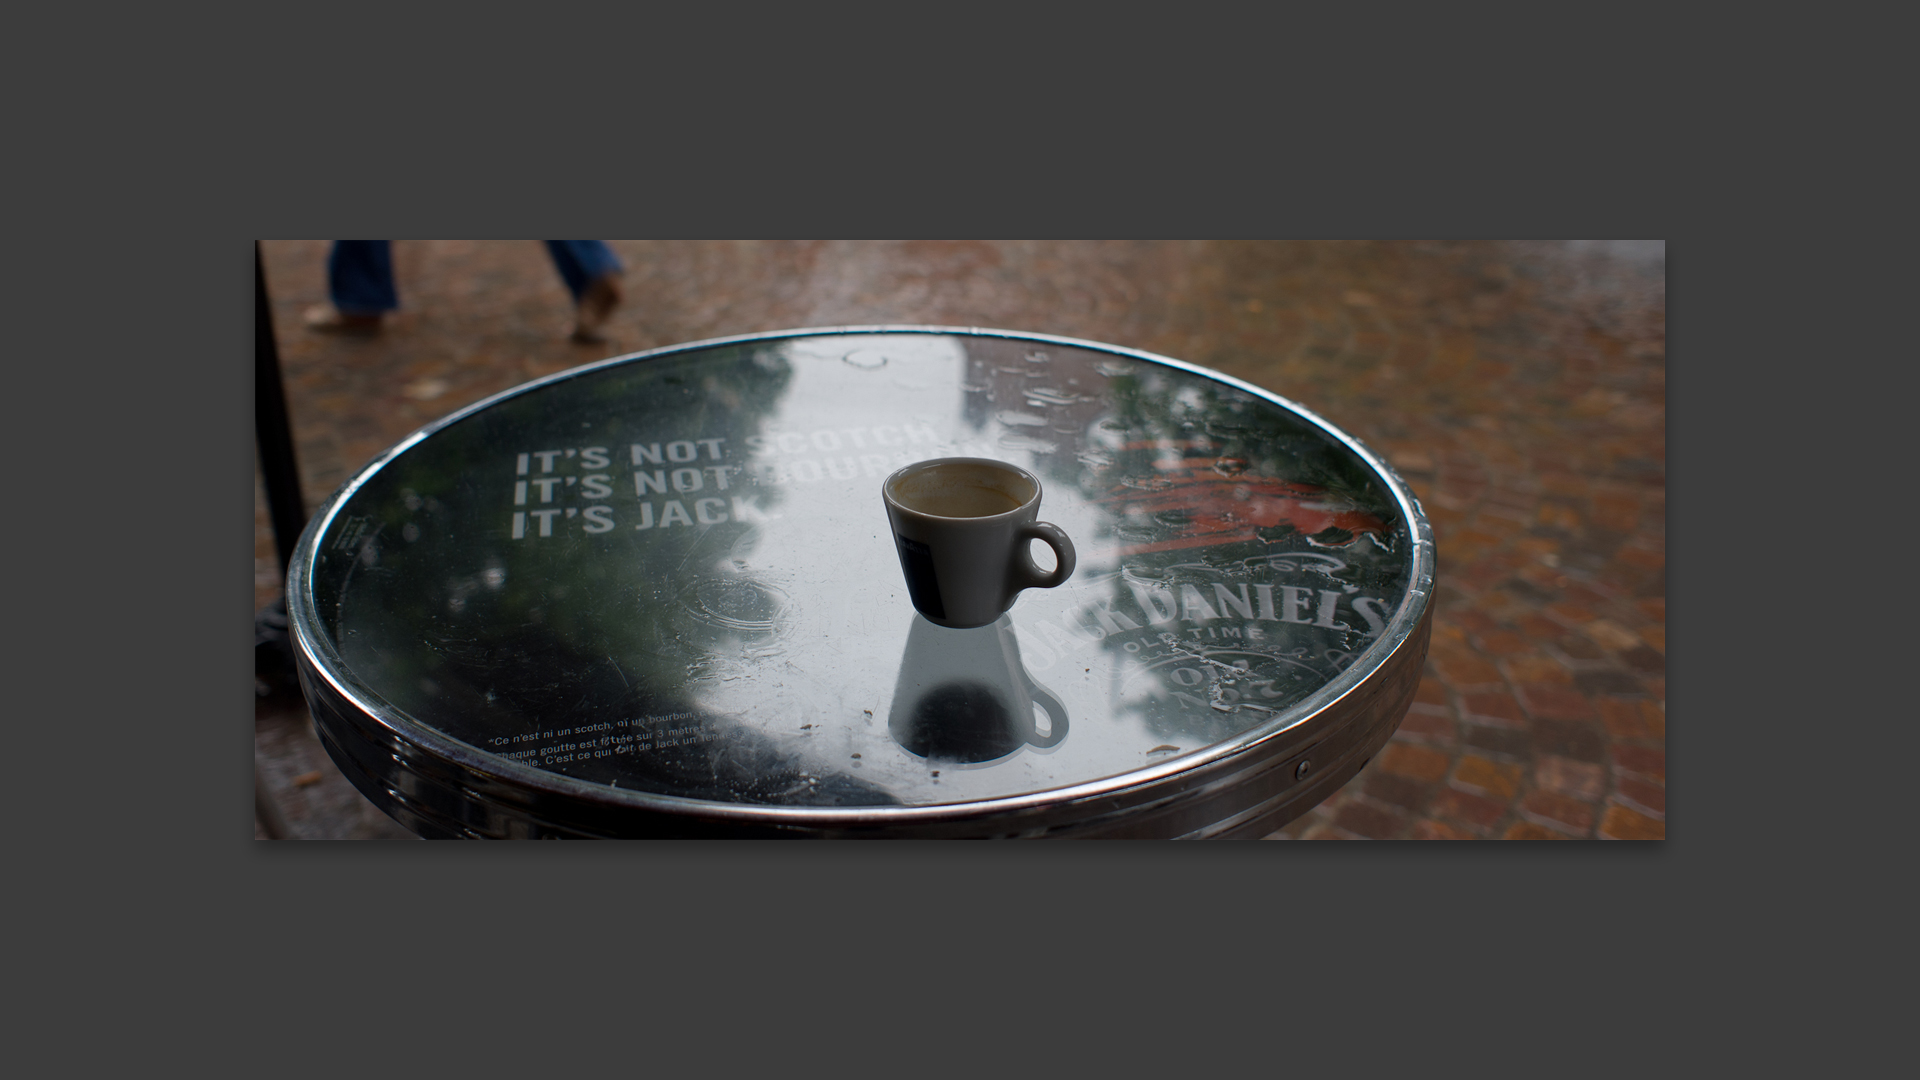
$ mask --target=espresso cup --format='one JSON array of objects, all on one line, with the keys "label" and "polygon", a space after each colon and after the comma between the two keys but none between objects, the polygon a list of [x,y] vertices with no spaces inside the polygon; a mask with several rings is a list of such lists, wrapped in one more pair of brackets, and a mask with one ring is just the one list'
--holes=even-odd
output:
[{"label": "espresso cup", "polygon": [[[1008,610],[1024,588],[1055,588],[1070,577],[1076,561],[1073,543],[1057,526],[1036,520],[1042,493],[1040,482],[1031,473],[1005,462],[980,458],[939,458],[910,465],[895,472],[883,483],[883,496],[912,604],[930,622],[952,629],[986,626]],[[1058,565],[1050,572],[1041,570],[1029,554],[1030,541],[1039,539],[1053,550]]]}]

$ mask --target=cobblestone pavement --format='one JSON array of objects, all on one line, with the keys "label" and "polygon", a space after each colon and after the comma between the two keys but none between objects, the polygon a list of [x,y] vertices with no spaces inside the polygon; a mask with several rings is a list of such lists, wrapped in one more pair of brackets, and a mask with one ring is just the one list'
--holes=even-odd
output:
[{"label": "cobblestone pavement", "polygon": [[[1422,499],[1438,539],[1438,576],[1432,649],[1417,701],[1389,746],[1353,781],[1275,838],[1658,838],[1664,836],[1665,247],[1657,243],[1006,242],[618,241],[628,295],[603,346],[571,344],[569,299],[538,242],[397,241],[393,251],[403,310],[377,338],[334,337],[306,330],[300,312],[325,300],[325,241],[262,244],[308,509],[378,452],[427,421],[530,378],[621,353],[716,336],[810,326],[871,323],[972,325],[1068,335],[1148,350],[1213,367],[1297,400],[1388,456]],[[257,758],[298,836],[390,836],[398,832],[332,769],[300,716],[283,714],[257,724]],[[263,497],[256,493],[256,604],[269,603],[280,586]]]}]

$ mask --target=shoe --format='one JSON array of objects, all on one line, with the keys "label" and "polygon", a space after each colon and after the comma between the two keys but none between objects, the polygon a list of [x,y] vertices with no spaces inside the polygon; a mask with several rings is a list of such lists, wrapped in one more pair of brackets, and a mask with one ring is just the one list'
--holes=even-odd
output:
[{"label": "shoe", "polygon": [[594,280],[579,300],[576,315],[576,323],[571,335],[574,341],[584,343],[598,343],[606,340],[603,329],[607,319],[623,298],[617,274],[606,274]]},{"label": "shoe", "polygon": [[379,314],[344,313],[328,305],[319,305],[307,309],[303,317],[306,326],[311,330],[319,332],[365,335],[377,334],[383,325],[383,316]]}]

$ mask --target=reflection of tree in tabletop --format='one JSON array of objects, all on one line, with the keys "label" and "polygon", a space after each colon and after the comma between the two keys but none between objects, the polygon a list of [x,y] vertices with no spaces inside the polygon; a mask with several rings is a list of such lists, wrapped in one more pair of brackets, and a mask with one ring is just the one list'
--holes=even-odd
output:
[{"label": "reflection of tree in tabletop", "polygon": [[[747,345],[591,371],[493,406],[442,430],[388,465],[357,494],[349,512],[377,519],[339,604],[343,657],[397,707],[422,722],[489,751],[535,745],[513,737],[587,729],[591,742],[633,732],[636,717],[670,717],[645,729],[679,733],[646,753],[589,754],[550,768],[584,779],[721,801],[871,804],[890,800],[851,778],[811,775],[753,733],[699,714],[688,685],[691,656],[684,624],[687,604],[700,602],[752,618],[777,589],[759,591],[744,557],[758,533],[751,507],[765,512],[780,499],[779,490],[752,486],[730,465],[781,404],[794,372],[777,347]],[[728,498],[707,508],[724,521],[636,527],[641,485],[634,472],[653,473],[651,458],[636,466],[634,444],[651,449],[676,442],[699,446],[700,491]],[[517,454],[554,449],[551,478],[553,536],[510,536]],[[729,564],[731,588],[690,597],[688,567]],[[735,647],[724,626],[704,647]],[[589,508],[602,515],[587,528]]]},{"label": "reflection of tree in tabletop", "polygon": [[1042,462],[1048,482],[1069,487],[1099,511],[1116,572],[1112,572],[1103,647],[1117,652],[1120,709],[1143,717],[1150,731],[1185,750],[1226,738],[1292,706],[1329,681],[1371,640],[1371,622],[1352,613],[1356,598],[1395,596],[1404,585],[1407,528],[1365,464],[1318,429],[1276,405],[1207,378],[1150,363],[1078,351],[1055,359],[1056,370],[1077,366],[1100,376],[1077,439]]}]

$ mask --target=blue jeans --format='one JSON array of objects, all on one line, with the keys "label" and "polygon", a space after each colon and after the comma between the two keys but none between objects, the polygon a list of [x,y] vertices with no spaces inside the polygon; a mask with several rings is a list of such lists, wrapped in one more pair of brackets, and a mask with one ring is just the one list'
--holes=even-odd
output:
[{"label": "blue jeans", "polygon": [[[377,315],[399,307],[392,271],[390,240],[343,240],[335,241],[328,260],[329,293],[336,309],[349,315]],[[593,240],[544,241],[565,285],[577,303],[594,279],[623,270],[623,266],[606,242]]]}]

